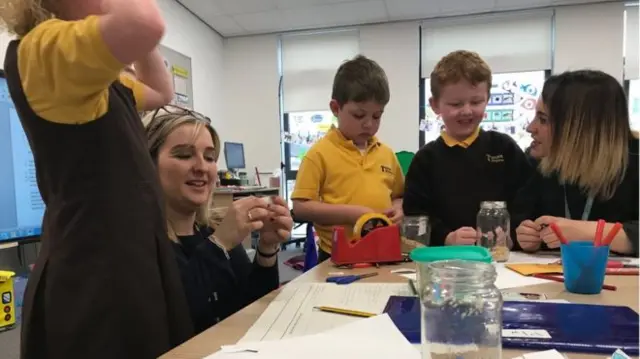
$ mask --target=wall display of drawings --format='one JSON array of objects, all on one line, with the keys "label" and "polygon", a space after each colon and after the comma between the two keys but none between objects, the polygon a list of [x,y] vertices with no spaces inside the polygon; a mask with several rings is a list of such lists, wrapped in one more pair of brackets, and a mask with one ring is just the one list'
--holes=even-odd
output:
[{"label": "wall display of drawings", "polygon": [[191,58],[160,44],[159,49],[165,60],[165,65],[172,75],[174,84],[175,95],[172,104],[186,108],[193,109],[193,87],[192,78]]}]

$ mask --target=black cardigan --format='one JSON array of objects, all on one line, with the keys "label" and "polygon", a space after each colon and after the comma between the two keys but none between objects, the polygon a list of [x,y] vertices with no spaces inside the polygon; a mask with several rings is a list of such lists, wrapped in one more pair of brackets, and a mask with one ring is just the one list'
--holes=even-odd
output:
[{"label": "black cardigan", "polygon": [[252,264],[241,244],[229,251],[229,260],[225,255],[223,251],[207,238],[214,232],[209,227],[196,230],[194,235],[178,237],[180,243],[172,243],[180,271],[196,333],[203,331],[235,313],[254,301],[275,289],[279,286],[279,276],[277,264],[271,267],[261,267],[255,260]]},{"label": "black cardigan", "polygon": [[[619,222],[623,223],[623,229],[629,238],[633,249],[633,255],[637,257],[639,250],[639,214],[638,210],[639,202],[639,170],[638,139],[630,139],[628,166],[625,177],[612,198],[606,201],[595,200],[588,220],[593,221],[603,219],[608,222]],[[545,177],[537,170],[536,173],[518,195],[513,208],[509,210],[512,216],[512,235],[514,242],[514,249],[520,249],[515,234],[515,230],[524,219],[534,220],[540,216],[547,215],[558,217],[565,217],[564,200],[564,188],[556,175]],[[586,202],[586,195],[576,185],[568,185],[566,191],[568,206],[573,219],[580,219]],[[544,242],[541,248],[546,249]]]}]

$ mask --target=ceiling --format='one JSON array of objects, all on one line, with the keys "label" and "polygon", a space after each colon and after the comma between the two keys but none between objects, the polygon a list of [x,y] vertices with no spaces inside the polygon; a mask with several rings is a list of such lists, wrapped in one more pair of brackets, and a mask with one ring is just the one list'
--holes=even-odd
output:
[{"label": "ceiling", "polygon": [[602,2],[608,1],[598,0],[176,0],[205,22],[223,36],[226,37],[322,28],[430,18],[545,7],[550,6]]}]

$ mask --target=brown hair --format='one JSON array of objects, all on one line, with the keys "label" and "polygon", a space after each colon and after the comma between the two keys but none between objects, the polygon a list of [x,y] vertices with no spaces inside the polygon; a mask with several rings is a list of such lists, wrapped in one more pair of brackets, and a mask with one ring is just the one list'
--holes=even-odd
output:
[{"label": "brown hair", "polygon": [[25,35],[39,24],[54,17],[52,11],[48,10],[48,4],[49,0],[2,0],[0,3],[0,19],[10,33],[16,34],[21,37]]},{"label": "brown hair", "polygon": [[354,58],[345,62],[340,66],[335,74],[332,91],[332,99],[337,101],[341,107],[349,101],[357,102],[374,101],[383,106],[387,105],[390,99],[390,93],[388,81],[385,71],[374,61],[362,55],[359,55]]},{"label": "brown hair", "polygon": [[627,99],[623,88],[615,78],[601,71],[583,70],[567,72],[550,77],[545,83],[542,93],[542,100],[548,110],[551,133],[551,143],[549,155],[541,160],[540,171],[547,176],[557,174],[561,183],[576,184],[589,195],[605,200],[610,199],[623,179],[628,165],[629,140],[634,134],[630,129]]},{"label": "brown hair", "polygon": [[486,82],[489,92],[492,84],[492,74],[489,65],[480,57],[478,53],[464,50],[459,50],[450,53],[443,57],[436,65],[430,75],[430,86],[433,99],[438,99],[444,86],[464,80],[475,86]]},{"label": "brown hair", "polygon": [[[210,119],[196,112],[174,106],[166,106],[158,110],[150,111],[145,114],[142,121],[145,127],[148,141],[148,148],[153,161],[157,164],[159,150],[165,142],[168,136],[177,128],[185,124],[194,124],[196,127],[194,131],[194,136],[200,132],[202,128],[206,128],[211,135],[215,150],[214,158],[217,162],[220,153],[221,145],[220,139],[218,133],[210,124]],[[202,226],[208,226],[213,227],[220,222],[221,218],[224,214],[211,210],[213,196],[213,192],[208,201],[199,208],[196,214],[196,224]],[[167,220],[168,235],[171,240],[176,241],[177,237],[169,220]]]}]

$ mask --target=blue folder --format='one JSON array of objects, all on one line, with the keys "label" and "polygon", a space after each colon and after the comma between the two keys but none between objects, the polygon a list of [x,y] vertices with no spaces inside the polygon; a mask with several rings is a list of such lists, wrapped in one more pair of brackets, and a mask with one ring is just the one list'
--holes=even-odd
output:
[{"label": "blue folder", "polygon": [[[639,315],[629,307],[543,302],[509,302],[504,303],[502,312],[504,329],[545,329],[550,335],[551,339],[529,338],[502,338],[503,348],[535,350],[557,349],[561,351],[610,354],[619,349],[630,355],[639,355]],[[410,343],[420,344],[420,306],[418,297],[391,296],[384,310]]]}]

